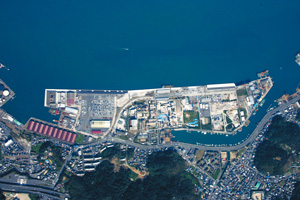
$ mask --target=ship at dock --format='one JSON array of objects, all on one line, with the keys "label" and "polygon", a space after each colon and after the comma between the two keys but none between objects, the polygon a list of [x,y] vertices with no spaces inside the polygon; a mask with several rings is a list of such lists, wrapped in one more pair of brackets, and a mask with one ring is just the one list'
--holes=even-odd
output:
[{"label": "ship at dock", "polygon": [[258,78],[261,79],[266,77],[269,76],[269,72],[270,71],[267,70],[257,73]]},{"label": "ship at dock", "polygon": [[295,61],[300,67],[300,52],[298,52],[295,57],[296,57]]}]

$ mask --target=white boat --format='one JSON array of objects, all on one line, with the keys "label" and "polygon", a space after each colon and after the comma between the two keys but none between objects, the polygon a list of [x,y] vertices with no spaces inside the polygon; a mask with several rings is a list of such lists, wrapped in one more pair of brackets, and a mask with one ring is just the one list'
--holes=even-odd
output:
[{"label": "white boat", "polygon": [[10,69],[8,68],[4,65],[1,63],[0,64],[0,69],[2,68],[6,68],[8,70]]},{"label": "white boat", "polygon": [[300,67],[300,52],[296,54],[296,58],[295,61]]}]

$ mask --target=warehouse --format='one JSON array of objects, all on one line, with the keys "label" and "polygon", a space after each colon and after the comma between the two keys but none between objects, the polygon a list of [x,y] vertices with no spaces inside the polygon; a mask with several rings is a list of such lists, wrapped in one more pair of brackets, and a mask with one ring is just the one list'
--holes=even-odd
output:
[{"label": "warehouse", "polygon": [[65,112],[66,112],[76,115],[78,114],[78,109],[76,108],[69,107],[65,107]]},{"label": "warehouse", "polygon": [[30,120],[27,127],[27,130],[30,131],[34,132],[41,135],[51,137],[54,139],[59,139],[65,142],[73,144],[76,140],[76,133],[68,131],[69,130],[64,129],[60,129],[56,128],[51,125],[45,124],[43,122],[33,121],[35,120]]},{"label": "warehouse", "polygon": [[207,90],[211,90],[222,89],[236,89],[236,85],[233,83],[228,83],[226,84],[215,84],[207,85]]},{"label": "warehouse", "polygon": [[109,128],[111,124],[111,121],[107,120],[91,120],[90,125],[91,129],[98,129],[105,128]]}]

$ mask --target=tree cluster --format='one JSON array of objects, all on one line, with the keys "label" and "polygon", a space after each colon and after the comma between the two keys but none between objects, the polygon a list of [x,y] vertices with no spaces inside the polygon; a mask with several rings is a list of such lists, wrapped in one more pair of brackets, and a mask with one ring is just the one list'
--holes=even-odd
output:
[{"label": "tree cluster", "polygon": [[264,173],[269,172],[270,175],[281,175],[287,172],[293,162],[299,158],[293,153],[298,153],[300,149],[299,142],[300,144],[300,128],[295,124],[287,121],[283,118],[279,116],[273,117],[273,119],[268,131],[267,131],[265,135],[265,139],[258,147],[255,154],[254,163],[258,170]]},{"label": "tree cluster", "polygon": [[113,172],[114,166],[107,161],[103,161],[100,165],[98,165],[95,172],[86,173],[84,177],[71,176],[66,186],[66,187],[70,194],[72,199],[76,200],[95,199],[113,200],[117,199],[132,200],[145,200],[192,199],[196,199],[194,192],[194,186],[191,180],[187,178],[186,166],[184,160],[174,151],[169,150],[162,152],[157,152],[150,155],[147,164],[150,174],[143,180],[139,179],[133,182],[129,179],[130,172],[128,169],[120,168],[119,172]]}]

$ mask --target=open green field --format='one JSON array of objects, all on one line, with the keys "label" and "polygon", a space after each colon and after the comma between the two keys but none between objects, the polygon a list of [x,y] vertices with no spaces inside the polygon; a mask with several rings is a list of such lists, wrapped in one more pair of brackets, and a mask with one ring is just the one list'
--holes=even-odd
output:
[{"label": "open green field", "polygon": [[213,174],[212,177],[212,178],[216,180],[218,177],[220,173],[220,169],[216,169]]},{"label": "open green field", "polygon": [[190,111],[184,111],[183,114],[184,119],[184,123],[194,122],[196,118],[199,122],[199,114],[198,112]]},{"label": "open green field", "polygon": [[78,144],[82,144],[83,142],[83,135],[79,133],[77,133],[76,141],[74,141]]},{"label": "open green field", "polygon": [[131,181],[136,181],[138,178],[138,174],[137,174],[132,171],[130,171],[129,178],[133,180]]},{"label": "open green field", "polygon": [[37,154],[39,153],[40,148],[43,143],[39,143],[31,147],[31,152],[33,152]]}]

